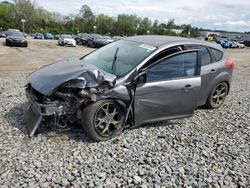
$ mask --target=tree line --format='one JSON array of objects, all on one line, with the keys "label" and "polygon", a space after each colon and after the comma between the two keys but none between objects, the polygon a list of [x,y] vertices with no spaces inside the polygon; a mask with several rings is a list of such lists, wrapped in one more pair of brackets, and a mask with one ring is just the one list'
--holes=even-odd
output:
[{"label": "tree line", "polygon": [[[103,14],[96,15],[88,5],[83,5],[78,13],[65,16],[59,13],[49,11],[39,6],[35,1],[29,0],[14,0],[13,3],[6,1],[0,2],[0,29],[5,30],[9,28],[18,28],[22,29],[21,19],[25,19],[25,33],[44,32],[51,32],[55,34],[65,33],[70,34],[74,34],[86,32],[87,33],[97,33],[105,35],[120,36],[125,36],[149,34],[168,35],[174,35],[195,37],[199,37],[199,29],[191,26],[190,24],[178,25],[175,24],[174,19],[170,19],[167,23],[161,23],[157,20],[152,20],[146,17],[145,18],[141,18],[135,15],[123,14],[113,17]],[[181,33],[177,34],[173,29],[182,29]]]}]

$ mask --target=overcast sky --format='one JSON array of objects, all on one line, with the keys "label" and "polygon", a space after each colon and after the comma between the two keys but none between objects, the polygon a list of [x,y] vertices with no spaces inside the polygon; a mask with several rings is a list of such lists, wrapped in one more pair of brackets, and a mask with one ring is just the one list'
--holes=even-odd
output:
[{"label": "overcast sky", "polygon": [[222,29],[230,31],[250,31],[250,0],[179,0],[133,0],[104,0],[102,1],[94,0],[36,0],[37,4],[48,10],[59,12],[65,15],[72,13],[77,13],[82,5],[85,4],[89,5],[96,14],[103,13],[111,16],[115,16],[122,13],[131,14],[135,14],[141,17],[148,17],[153,19],[157,19],[161,22],[166,22],[170,19],[173,18],[177,24],[185,24],[189,23],[195,26],[212,29]]}]

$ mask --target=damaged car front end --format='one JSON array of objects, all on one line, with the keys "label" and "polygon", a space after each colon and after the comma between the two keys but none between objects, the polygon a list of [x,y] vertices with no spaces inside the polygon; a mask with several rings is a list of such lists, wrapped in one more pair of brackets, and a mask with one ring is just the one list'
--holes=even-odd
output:
[{"label": "damaged car front end", "polygon": [[[44,67],[33,73],[27,78],[26,95],[30,103],[30,107],[25,116],[26,123],[30,137],[34,135],[39,126],[44,125],[53,125],[59,127],[66,127],[69,122],[82,124],[83,129],[86,133],[85,127],[89,127],[85,123],[92,120],[84,119],[90,115],[85,116],[86,107],[93,105],[96,103],[106,101],[109,106],[104,105],[102,110],[99,109],[99,114],[95,113],[98,126],[94,129],[101,134],[91,137],[96,140],[106,140],[116,135],[125,127],[132,112],[133,93],[135,88],[131,84],[117,83],[117,79],[121,77],[122,72],[117,73],[113,70],[117,68],[116,61],[120,61],[117,48],[115,50],[111,56],[107,56],[104,52],[96,55],[106,56],[107,60],[108,61],[103,63],[101,69],[94,64],[97,61],[95,53],[86,57],[79,59],[74,58],[61,61]],[[125,67],[125,71],[130,70],[133,65],[130,67]],[[148,52],[144,48],[146,57]],[[108,100],[114,100],[111,102]]]},{"label": "damaged car front end", "polygon": [[[70,59],[42,68],[44,69],[39,70],[28,77],[28,83],[25,90],[27,97],[30,103],[30,107],[25,116],[27,126],[30,136],[33,136],[39,125],[44,123],[56,125],[60,127],[65,127],[68,122],[79,122],[81,118],[81,111],[84,106],[91,102],[106,98],[110,95],[116,93],[114,89],[113,93],[110,89],[114,87],[116,76],[103,71],[92,65],[84,64],[79,63],[77,59]],[[77,66],[73,70],[69,70],[66,66],[72,67],[73,64]],[[54,69],[52,67],[59,67],[63,70]],[[68,73],[72,71],[72,74]],[[46,82],[42,82],[43,79]]]}]

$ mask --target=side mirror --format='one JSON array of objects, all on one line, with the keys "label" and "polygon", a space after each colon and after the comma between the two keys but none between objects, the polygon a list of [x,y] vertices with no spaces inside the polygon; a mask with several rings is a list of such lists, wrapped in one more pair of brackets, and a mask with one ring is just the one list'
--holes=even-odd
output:
[{"label": "side mirror", "polygon": [[146,72],[142,72],[140,73],[136,76],[135,76],[134,80],[134,84],[139,85],[143,84],[147,82],[147,76]]}]

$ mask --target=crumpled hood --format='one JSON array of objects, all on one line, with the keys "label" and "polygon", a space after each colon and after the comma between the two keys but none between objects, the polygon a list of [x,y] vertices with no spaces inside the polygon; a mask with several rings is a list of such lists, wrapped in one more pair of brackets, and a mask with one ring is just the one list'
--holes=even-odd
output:
[{"label": "crumpled hood", "polygon": [[69,59],[63,60],[58,62],[44,67],[34,72],[27,78],[27,82],[36,90],[41,93],[45,95],[50,95],[61,85],[68,81],[76,79],[80,77],[80,79],[85,81],[84,88],[91,87],[96,87],[105,81],[112,83],[116,78],[116,76],[112,74],[106,72],[102,70],[91,64],[84,63],[84,60],[80,60],[76,58],[71,58],[73,59]]}]

